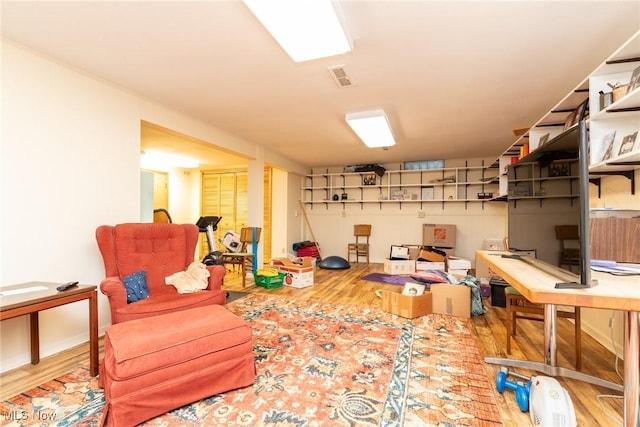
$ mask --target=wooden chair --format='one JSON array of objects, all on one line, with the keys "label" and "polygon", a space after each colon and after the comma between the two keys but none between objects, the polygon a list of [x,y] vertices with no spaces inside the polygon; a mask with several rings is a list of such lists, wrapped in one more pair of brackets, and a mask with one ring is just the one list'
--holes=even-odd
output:
[{"label": "wooden chair", "polygon": [[156,223],[172,223],[172,219],[169,213],[166,209],[163,208],[153,209],[153,222]]},{"label": "wooden chair", "polygon": [[243,227],[240,232],[240,246],[238,252],[231,252],[223,253],[221,256],[222,263],[226,265],[229,264],[235,267],[236,265],[240,266],[240,272],[242,275],[242,283],[243,289],[246,285],[246,276],[247,266],[249,266],[250,271],[253,271],[254,254],[247,252],[247,247],[253,244],[253,235],[255,229],[255,243],[257,244],[260,240],[261,228],[257,227]]},{"label": "wooden chair", "polygon": [[567,266],[572,272],[575,265],[579,272],[580,266],[579,229],[577,225],[556,225],[555,230],[556,238],[560,241],[561,247],[558,266],[560,267]]},{"label": "wooden chair", "polygon": [[355,262],[359,262],[359,257],[366,257],[367,264],[369,264],[369,238],[371,234],[371,224],[355,224],[354,229],[355,243],[348,243],[348,262],[351,262],[351,254],[354,253],[355,255]]},{"label": "wooden chair", "polygon": [[[516,323],[517,319],[525,319],[537,321],[544,321],[544,306],[531,303],[513,287],[509,286],[505,288],[506,304],[506,318],[507,330],[506,345],[507,353],[510,354],[511,350],[511,337],[516,335]],[[580,371],[582,365],[581,352],[581,342],[580,307],[574,307],[574,311],[569,311],[557,310],[557,318],[563,318],[574,319],[575,349],[575,368]],[[517,313],[525,313],[522,315]]]}]

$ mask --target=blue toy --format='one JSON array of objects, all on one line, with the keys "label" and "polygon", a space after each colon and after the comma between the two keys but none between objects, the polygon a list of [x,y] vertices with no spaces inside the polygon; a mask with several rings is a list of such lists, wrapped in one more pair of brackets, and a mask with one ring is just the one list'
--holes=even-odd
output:
[{"label": "blue toy", "polygon": [[[514,390],[516,401],[521,411],[526,413],[529,409],[529,400],[531,385],[530,378],[525,385],[523,382],[514,382],[507,379],[509,372],[506,367],[502,367],[496,378],[496,387],[499,393],[503,393],[505,389]],[[526,377],[514,374],[512,374],[521,378],[527,379]]]}]

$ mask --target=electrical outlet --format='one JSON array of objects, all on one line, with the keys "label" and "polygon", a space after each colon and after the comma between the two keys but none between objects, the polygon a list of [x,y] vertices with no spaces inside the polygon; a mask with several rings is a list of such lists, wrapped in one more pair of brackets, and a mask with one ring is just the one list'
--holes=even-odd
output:
[{"label": "electrical outlet", "polygon": [[418,218],[425,218],[426,216],[425,212],[423,211],[418,211]]},{"label": "electrical outlet", "polygon": [[343,209],[341,213],[341,215],[344,219],[346,216],[346,210]]}]

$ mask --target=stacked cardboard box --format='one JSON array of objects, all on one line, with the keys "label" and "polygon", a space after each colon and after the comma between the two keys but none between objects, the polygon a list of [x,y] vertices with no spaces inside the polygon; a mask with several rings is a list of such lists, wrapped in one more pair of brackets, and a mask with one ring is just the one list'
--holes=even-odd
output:
[{"label": "stacked cardboard box", "polygon": [[443,250],[448,254],[454,255],[456,243],[456,225],[448,224],[423,224],[423,245],[435,247]]},{"label": "stacked cardboard box", "polygon": [[416,262],[416,271],[435,270],[445,270],[446,266],[446,257],[436,252],[423,249],[421,249],[418,256],[418,260]]},{"label": "stacked cardboard box", "polygon": [[414,259],[404,260],[398,260],[384,259],[384,272],[388,274],[397,275],[407,274],[411,274],[415,273],[416,262]]},{"label": "stacked cardboard box", "polygon": [[466,276],[471,268],[471,261],[467,259],[453,256],[447,256],[447,272],[456,276]]}]

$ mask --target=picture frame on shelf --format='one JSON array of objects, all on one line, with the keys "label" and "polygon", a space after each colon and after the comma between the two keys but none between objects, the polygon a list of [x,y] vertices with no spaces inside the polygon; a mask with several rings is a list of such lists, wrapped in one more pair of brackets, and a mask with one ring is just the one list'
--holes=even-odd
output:
[{"label": "picture frame on shelf", "polygon": [[408,282],[406,282],[403,288],[402,295],[411,296],[419,296],[424,294],[426,286],[423,284]]},{"label": "picture frame on shelf", "polygon": [[577,113],[577,109],[571,112],[567,117],[564,124],[563,130],[566,130],[570,128],[577,123],[576,121]]},{"label": "picture frame on shelf", "polygon": [[574,124],[578,123],[588,117],[589,100],[588,96],[576,109],[576,116],[574,120]]},{"label": "picture frame on shelf", "polygon": [[550,135],[551,134],[547,133],[543,135],[542,135],[539,140],[538,147],[541,147],[548,142]]},{"label": "picture frame on shelf", "polygon": [[628,135],[627,135],[622,139],[618,155],[621,155],[626,154],[633,151],[635,144],[637,139],[638,131],[637,131],[632,134]]},{"label": "picture frame on shelf", "polygon": [[602,141],[602,146],[604,150],[605,150],[603,155],[602,160],[603,161],[610,159],[612,155],[616,131],[614,131],[605,135]]},{"label": "picture frame on shelf", "polygon": [[640,87],[640,66],[637,66],[632,73],[630,81],[629,86],[628,92],[630,92],[636,89],[636,88]]},{"label": "picture frame on shelf", "polygon": [[424,186],[422,187],[421,188],[421,200],[434,200],[435,196],[435,190],[433,186]]}]

